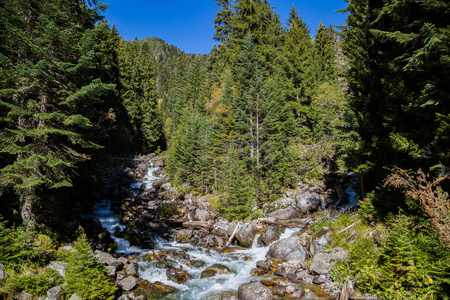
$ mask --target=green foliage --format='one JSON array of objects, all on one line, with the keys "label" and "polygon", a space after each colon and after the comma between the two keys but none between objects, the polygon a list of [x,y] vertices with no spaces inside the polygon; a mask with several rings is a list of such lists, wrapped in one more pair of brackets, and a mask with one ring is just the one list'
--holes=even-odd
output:
[{"label": "green foliage", "polygon": [[15,278],[14,283],[15,288],[21,291],[24,291],[33,295],[45,295],[46,292],[53,287],[59,285],[63,283],[63,278],[59,275],[57,271],[50,269],[45,269],[42,274],[32,275],[26,275]]},{"label": "green foliage", "polygon": [[103,299],[114,299],[114,294],[117,289],[116,285],[107,276],[105,267],[95,259],[91,250],[90,245],[84,233],[82,233],[78,239],[73,245],[75,251],[71,253],[67,260],[67,265],[65,281],[66,285],[65,290],[69,293],[75,293],[84,299],[100,300]]},{"label": "green foliage", "polygon": [[177,203],[173,202],[168,202],[170,203],[164,203],[158,208],[158,212],[160,216],[165,217],[170,217],[179,213],[179,208]]},{"label": "green foliage", "polygon": [[[22,227],[6,227],[6,221],[2,221],[0,224],[0,263],[6,267],[20,271],[22,266],[33,267],[43,266],[51,260],[54,253],[51,249],[53,245],[52,242],[48,243],[48,239],[40,235],[38,235],[36,231]],[[42,245],[42,241],[43,239],[47,240],[46,245]]]}]

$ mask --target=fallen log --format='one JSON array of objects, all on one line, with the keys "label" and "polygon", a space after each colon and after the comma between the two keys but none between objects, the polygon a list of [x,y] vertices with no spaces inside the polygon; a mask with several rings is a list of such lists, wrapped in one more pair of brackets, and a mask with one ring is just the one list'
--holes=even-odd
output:
[{"label": "fallen log", "polygon": [[187,222],[183,222],[182,225],[184,227],[200,229],[208,229],[212,226],[212,222],[208,221],[185,221]]},{"label": "fallen log", "polygon": [[238,229],[241,224],[240,221],[235,228],[231,236],[227,242],[224,247],[221,248],[219,252],[221,253],[225,251],[228,247],[233,239]]},{"label": "fallen log", "polygon": [[271,225],[275,225],[287,227],[303,227],[305,226],[312,221],[312,217],[309,217],[303,221],[296,223],[288,224],[290,223],[285,223],[277,221],[273,221],[265,219],[261,219],[258,221]]},{"label": "fallen log", "polygon": [[354,226],[362,220],[359,220],[353,223],[347,227],[338,232],[338,234],[341,234],[349,230]]}]

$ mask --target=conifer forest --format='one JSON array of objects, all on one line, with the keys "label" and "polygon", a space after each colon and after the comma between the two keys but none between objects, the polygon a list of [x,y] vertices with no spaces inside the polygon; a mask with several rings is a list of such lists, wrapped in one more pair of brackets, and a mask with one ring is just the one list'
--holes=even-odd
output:
[{"label": "conifer forest", "polygon": [[[292,6],[288,19],[283,21],[268,0],[213,0],[218,8],[213,24],[215,45],[208,54],[189,54],[155,36],[127,41],[103,15],[108,5],[97,0],[0,0],[0,299],[327,299],[450,299],[450,2],[443,0],[347,0],[345,25],[322,24],[317,28],[309,28],[301,16],[302,8]],[[244,228],[256,228],[250,240],[271,248],[265,258],[266,268],[258,261],[250,275],[268,294],[258,294],[246,285],[209,292],[208,296],[187,296],[179,286],[197,278],[189,268],[165,262],[169,283],[153,282],[144,276],[144,264],[155,260],[158,243],[142,236],[150,232],[217,252],[256,247],[242,239]],[[293,292],[288,288],[303,281],[290,275],[302,273],[298,270],[281,274],[277,259],[288,264],[291,260],[275,256],[274,244],[263,241],[269,227],[288,230],[304,223],[289,239],[309,240],[300,246],[307,253],[301,264],[315,287]],[[120,252],[119,230],[108,232],[97,218],[90,217],[99,201],[109,198],[124,228],[120,237],[149,252]],[[138,194],[129,187],[145,176],[136,175],[142,161],[161,168],[152,188],[141,187]],[[336,260],[326,272],[313,271],[318,253],[336,249],[344,250],[347,258]],[[357,196],[355,206],[347,210],[338,208],[347,201],[348,187]],[[306,195],[317,195],[317,203],[304,209],[301,200]],[[222,234],[214,229],[218,223],[234,224],[234,230]],[[119,180],[118,170],[132,170],[134,175]],[[287,217],[272,212],[291,200],[293,204],[282,208]],[[109,258],[123,263],[111,273]],[[128,271],[137,260],[140,274]],[[65,274],[50,266],[63,263]],[[316,242],[324,236],[327,242],[319,249]],[[179,237],[189,229],[189,239]],[[129,290],[125,280],[135,280]],[[206,210],[208,218],[196,217]]]}]

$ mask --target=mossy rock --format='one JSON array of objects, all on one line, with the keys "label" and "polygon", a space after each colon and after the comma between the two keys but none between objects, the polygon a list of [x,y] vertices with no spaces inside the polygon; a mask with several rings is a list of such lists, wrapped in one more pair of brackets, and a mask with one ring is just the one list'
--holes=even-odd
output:
[{"label": "mossy rock", "polygon": [[187,272],[185,270],[173,267],[168,267],[166,273],[167,277],[172,281],[177,282],[175,283],[181,284],[185,283],[187,280],[192,278],[192,275],[191,275]]},{"label": "mossy rock", "polygon": [[204,267],[206,263],[203,261],[198,260],[196,261],[192,261],[191,266],[196,268],[200,268]]},{"label": "mossy rock", "polygon": [[201,274],[201,278],[205,278],[212,277],[217,275],[226,274],[233,274],[233,272],[227,267],[223,265],[217,264],[212,265],[214,266],[209,267],[202,272]]},{"label": "mossy rock", "polygon": [[176,290],[174,287],[166,285],[160,282],[151,283],[147,280],[143,280],[139,282],[139,286],[137,289],[133,291],[136,296],[140,296],[141,295],[145,296],[148,300],[153,300],[160,299],[164,296],[168,295]]}]

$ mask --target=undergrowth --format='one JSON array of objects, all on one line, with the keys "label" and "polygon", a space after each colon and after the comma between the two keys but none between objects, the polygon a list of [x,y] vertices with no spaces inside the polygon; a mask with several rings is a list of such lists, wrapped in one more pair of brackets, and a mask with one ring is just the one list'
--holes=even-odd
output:
[{"label": "undergrowth", "polygon": [[[0,262],[4,267],[7,275],[6,279],[0,279],[0,299],[12,299],[16,293],[25,292],[30,294],[35,298],[45,296],[47,291],[55,286],[62,285],[67,297],[75,293],[85,299],[99,300],[112,299],[117,288],[106,274],[105,267],[95,260],[88,241],[84,233],[80,233],[78,240],[72,244],[73,251],[63,250],[57,251],[58,244],[53,239],[39,231],[23,227],[8,227],[6,222],[0,218]],[[50,262],[55,260],[66,263],[66,277],[61,277],[58,272],[47,267]]]},{"label": "undergrowth", "polygon": [[444,242],[439,238],[439,234],[430,224],[415,222],[414,218],[401,213],[389,220],[382,222],[371,222],[366,212],[370,210],[370,205],[365,205],[366,209],[363,214],[353,214],[343,213],[334,219],[328,216],[322,216],[311,226],[310,231],[312,238],[322,227],[329,227],[331,231],[329,244],[327,248],[341,247],[349,251],[349,260],[337,263],[330,272],[332,279],[343,284],[352,281],[359,294],[369,293],[376,294],[382,299],[450,299],[450,253]]}]

